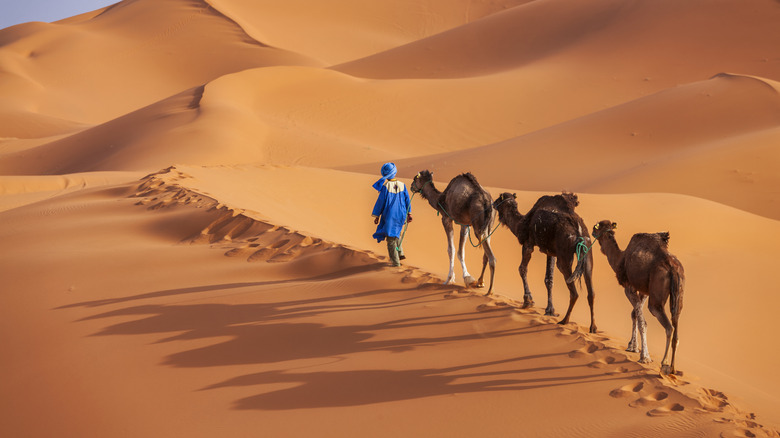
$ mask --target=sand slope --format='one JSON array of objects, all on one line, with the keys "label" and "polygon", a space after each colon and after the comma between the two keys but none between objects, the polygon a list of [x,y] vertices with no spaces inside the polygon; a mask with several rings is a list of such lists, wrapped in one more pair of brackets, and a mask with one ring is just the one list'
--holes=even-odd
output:
[{"label": "sand slope", "polygon": [[[439,171],[450,178],[466,169],[483,176],[484,184],[508,187],[521,183],[522,187],[535,190],[566,190],[613,193],[661,191],[699,196],[777,219],[780,215],[777,163],[780,157],[776,142],[780,120],[780,95],[777,82],[750,76],[720,74],[708,80],[681,86],[523,136],[495,144],[463,151],[399,160],[406,176],[425,168]],[[369,165],[348,167],[368,171]]]},{"label": "sand slope", "polygon": [[[662,1],[632,0],[415,0],[371,1],[125,0],[109,7],[54,23],[27,23],[0,30],[0,351],[0,436],[478,436],[780,436],[780,355],[772,323],[777,297],[772,293],[780,239],[780,54],[780,4],[773,0]],[[572,189],[580,195],[579,213],[589,227],[603,218],[618,222],[617,243],[625,246],[634,232],[671,232],[670,250],[683,262],[687,278],[678,361],[683,376],[658,376],[664,333],[648,313],[651,365],[624,351],[630,328],[630,307],[604,256],[594,249],[597,334],[585,334],[589,308],[582,296],[567,327],[544,315],[544,254],[534,253],[528,277],[538,307],[521,310],[520,246],[507,229],[499,227],[490,239],[498,257],[493,299],[463,287],[458,267],[456,285],[441,285],[449,266],[440,217],[417,195],[404,244],[408,257],[403,268],[388,268],[384,244],[373,241],[371,212],[380,165],[394,160],[406,184],[421,169],[433,169],[439,190],[455,175],[471,170],[494,197],[504,191],[515,192],[522,211],[542,195]],[[568,291],[556,272],[553,299],[559,313],[567,306]],[[481,251],[466,245],[468,270],[478,273]]]},{"label": "sand slope", "polygon": [[[235,229],[224,218],[236,216],[207,196],[184,189],[181,183],[202,181],[205,187],[225,186],[226,178],[210,179],[208,169],[175,169],[137,185],[87,191],[4,213],[3,221],[15,230],[2,238],[19,249],[1,263],[8,286],[2,305],[18,310],[4,319],[4,326],[26,333],[24,338],[11,338],[7,349],[27,352],[4,361],[3,374],[15,376],[4,384],[7,433],[45,435],[55,423],[61,436],[167,434],[252,436],[260,428],[274,434],[334,436],[372,431],[379,436],[423,433],[438,436],[484,432],[505,435],[521,429],[532,436],[646,433],[677,435],[693,431],[710,434],[771,433],[736,401],[687,379],[661,380],[621,351],[620,344],[606,335],[586,335],[578,326],[559,327],[534,311],[516,311],[503,300],[492,302],[455,288],[438,285],[441,278],[417,268],[387,269],[375,254],[265,220]],[[452,421],[450,415],[466,407],[482,421]],[[35,420],[35,412],[24,408],[31,403],[52,414],[45,423]],[[305,170],[269,170],[273,177],[283,180]],[[254,181],[269,171],[242,169],[251,176],[234,181]],[[284,203],[265,197],[262,204],[284,212]],[[421,234],[436,222],[423,219]],[[41,227],[56,216],[59,227]],[[366,180],[363,176],[342,175],[346,180]],[[129,266],[137,270],[135,276],[125,277]],[[31,275],[45,266],[47,276]],[[186,244],[194,239],[211,245]],[[304,415],[311,421],[291,421]]]}]

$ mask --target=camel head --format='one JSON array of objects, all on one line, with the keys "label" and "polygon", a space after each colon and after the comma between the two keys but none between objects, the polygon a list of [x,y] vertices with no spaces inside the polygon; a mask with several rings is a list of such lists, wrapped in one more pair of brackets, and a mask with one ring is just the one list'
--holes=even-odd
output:
[{"label": "camel head", "polygon": [[517,194],[513,193],[504,192],[499,195],[493,203],[493,208],[497,210],[499,209],[499,206],[506,204],[510,207],[514,206],[515,209],[517,205],[516,202]]},{"label": "camel head", "polygon": [[427,170],[421,170],[413,179],[412,183],[410,187],[411,191],[417,193],[421,193],[423,189],[426,184],[432,184],[433,180],[433,173]]},{"label": "camel head", "polygon": [[505,192],[499,195],[493,203],[493,207],[498,213],[499,222],[511,228],[511,226],[507,224],[507,222],[513,214],[518,214],[517,211],[516,194]]},{"label": "camel head", "polygon": [[593,237],[597,239],[597,240],[608,233],[614,235],[614,231],[617,227],[617,223],[609,220],[603,220],[596,224],[593,228]]}]

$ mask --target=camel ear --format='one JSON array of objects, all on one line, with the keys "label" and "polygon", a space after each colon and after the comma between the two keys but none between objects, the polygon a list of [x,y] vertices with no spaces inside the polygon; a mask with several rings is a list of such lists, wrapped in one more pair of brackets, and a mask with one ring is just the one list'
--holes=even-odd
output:
[{"label": "camel ear", "polygon": [[612,228],[615,229],[617,228],[617,223],[615,222],[612,223]]},{"label": "camel ear", "polygon": [[517,197],[516,193],[513,193],[512,195],[515,200]]}]

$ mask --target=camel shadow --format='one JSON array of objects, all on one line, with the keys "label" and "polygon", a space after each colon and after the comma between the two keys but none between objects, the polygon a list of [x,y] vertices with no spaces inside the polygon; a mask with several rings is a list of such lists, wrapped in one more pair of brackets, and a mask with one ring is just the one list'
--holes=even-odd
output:
[{"label": "camel shadow", "polygon": [[300,278],[253,282],[231,283],[198,286],[157,291],[130,296],[80,302],[57,307],[53,310],[60,310],[72,308],[86,308],[106,306],[141,300],[169,297],[199,293],[246,288],[282,285],[310,281],[325,281],[369,272],[378,271],[386,267],[385,263],[378,262],[349,267],[335,271],[308,277]]},{"label": "camel shadow", "polygon": [[[362,355],[434,351],[438,346],[505,338],[511,344],[525,336],[557,332],[557,325],[535,325],[507,324],[505,312],[480,312],[467,297],[458,305],[444,295],[452,286],[411,284],[407,287],[372,288],[371,283],[358,279],[361,288],[349,287],[348,292],[317,295],[310,290],[310,281],[335,280],[338,285],[352,276],[384,268],[384,263],[350,268],[334,273],[307,278],[249,283],[237,283],[167,290],[136,295],[111,301],[91,301],[68,306],[89,308],[153,298],[245,288],[252,294],[245,303],[184,302],[130,306],[86,316],[78,321],[106,321],[119,316],[119,322],[102,327],[90,336],[156,335],[155,343],[172,343],[171,353],[160,358],[160,365],[175,368],[225,367],[226,373],[235,365],[256,367],[258,372],[228,379],[201,389],[212,390],[234,386],[262,386],[268,384],[285,384],[291,386],[236,400],[233,409],[264,410],[350,406],[458,393],[521,390],[626,378],[586,369],[580,360],[568,365],[525,367],[497,370],[495,366],[524,362],[536,358],[567,355],[569,350],[542,355],[504,358],[491,362],[478,362],[446,368],[386,369],[328,370],[312,363],[361,360]],[[567,368],[584,370],[576,375],[557,373],[545,378],[545,372]],[[216,340],[214,344],[192,348],[189,341]],[[312,372],[299,371],[301,366],[315,366]],[[387,315],[401,315],[406,317],[388,319]],[[333,318],[339,312],[346,317]]]},{"label": "camel shadow", "polygon": [[447,395],[481,392],[512,391],[521,391],[561,386],[566,386],[606,381],[625,380],[626,376],[610,376],[602,374],[584,374],[548,377],[535,377],[521,378],[525,374],[581,368],[584,364],[520,368],[508,370],[463,373],[476,368],[526,360],[565,355],[565,353],[550,353],[439,369],[381,370],[326,371],[303,373],[285,370],[274,370],[242,376],[201,389],[210,390],[234,386],[256,386],[282,383],[295,384],[287,388],[262,393],[237,400],[233,407],[238,410],[285,410],[334,407],[346,407]]}]

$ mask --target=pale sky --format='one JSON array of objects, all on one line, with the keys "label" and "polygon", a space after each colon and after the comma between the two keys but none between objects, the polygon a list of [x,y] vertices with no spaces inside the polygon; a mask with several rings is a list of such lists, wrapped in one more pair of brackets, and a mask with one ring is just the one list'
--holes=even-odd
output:
[{"label": "pale sky", "polygon": [[117,3],[121,0],[0,0],[0,29],[24,22],[35,21],[51,22],[83,13],[95,10],[113,4]]}]

